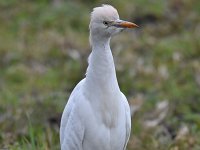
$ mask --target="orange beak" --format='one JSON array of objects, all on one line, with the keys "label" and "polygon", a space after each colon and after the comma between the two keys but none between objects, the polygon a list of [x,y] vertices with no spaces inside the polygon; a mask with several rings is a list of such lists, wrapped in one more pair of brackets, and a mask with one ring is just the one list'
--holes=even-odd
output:
[{"label": "orange beak", "polygon": [[119,28],[131,28],[140,27],[134,23],[126,21],[120,20],[118,20],[114,22],[113,23],[112,25]]}]

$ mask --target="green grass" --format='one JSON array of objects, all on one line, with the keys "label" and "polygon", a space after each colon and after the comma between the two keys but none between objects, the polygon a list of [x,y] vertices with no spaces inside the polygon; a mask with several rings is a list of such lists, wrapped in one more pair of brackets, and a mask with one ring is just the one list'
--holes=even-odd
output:
[{"label": "green grass", "polygon": [[[95,0],[91,1],[81,1],[65,2],[61,0],[61,4],[56,4],[52,1],[44,0],[31,1],[23,0],[19,2],[16,0],[0,0],[0,7],[0,87],[0,148],[8,148],[12,150],[23,150],[27,149],[34,150],[55,150],[60,149],[59,142],[59,120],[70,93],[79,80],[84,77],[87,65],[87,60],[90,50],[88,39],[88,34],[89,14],[93,7],[97,6],[103,2]],[[139,0],[132,1],[128,0],[122,1],[118,0],[109,2],[119,10],[121,18],[133,21],[138,21],[140,28],[130,32],[122,33],[113,39],[111,45],[113,50],[113,54],[116,59],[117,76],[121,89],[131,102],[132,98],[139,94],[143,95],[144,103],[133,118],[132,134],[128,145],[128,149],[141,150],[153,150],[157,149],[162,150],[168,149],[173,150],[179,149],[184,150],[196,150],[200,148],[200,91],[200,84],[197,77],[200,76],[200,27],[199,10],[200,2],[195,0],[189,1],[161,1]],[[154,128],[150,129],[143,126],[145,120],[153,115],[157,103],[163,100],[168,100],[169,104],[169,109],[167,115],[161,123]],[[188,126],[189,132],[186,137],[180,140],[175,139],[182,125]]]}]

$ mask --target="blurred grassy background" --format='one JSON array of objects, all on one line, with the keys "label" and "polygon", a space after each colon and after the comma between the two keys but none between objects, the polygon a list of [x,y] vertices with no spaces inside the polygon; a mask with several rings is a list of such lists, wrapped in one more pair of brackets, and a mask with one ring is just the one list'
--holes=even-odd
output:
[{"label": "blurred grassy background", "polygon": [[60,117],[70,93],[79,80],[84,78],[87,65],[87,58],[91,50],[88,41],[88,34],[89,14],[93,8],[103,3],[107,3],[111,4],[117,8],[122,19],[132,21],[138,24],[140,28],[120,34],[113,39],[111,44],[115,60],[118,79],[121,89],[125,93],[134,112],[132,132],[128,147],[129,150],[163,150],[167,149],[174,150],[200,150],[200,144],[200,33],[200,1],[196,0],[162,0],[158,1],[154,0],[113,0],[109,1],[91,0],[76,0],[72,1],[58,0],[0,0],[0,7],[0,125],[0,148],[7,148],[13,150],[56,150],[60,149],[59,142],[59,125]]}]

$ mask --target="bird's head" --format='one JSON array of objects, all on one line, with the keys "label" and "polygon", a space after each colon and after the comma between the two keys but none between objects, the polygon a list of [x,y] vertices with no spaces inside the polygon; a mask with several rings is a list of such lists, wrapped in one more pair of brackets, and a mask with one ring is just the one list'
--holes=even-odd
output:
[{"label": "bird's head", "polygon": [[135,24],[130,22],[124,21],[119,19],[119,15],[116,9],[110,5],[101,5],[103,6],[94,8],[92,13],[91,14],[91,18],[89,27],[90,29],[90,33],[93,37],[93,35],[97,35],[101,37],[101,38],[106,37],[110,37],[115,34],[120,32],[121,31],[126,28],[132,28],[139,27]]}]

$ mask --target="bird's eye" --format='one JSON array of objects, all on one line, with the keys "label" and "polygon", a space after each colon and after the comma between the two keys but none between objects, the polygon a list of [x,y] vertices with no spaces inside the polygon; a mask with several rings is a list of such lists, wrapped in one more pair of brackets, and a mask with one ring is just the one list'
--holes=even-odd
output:
[{"label": "bird's eye", "polygon": [[109,22],[107,21],[103,21],[103,24],[106,26],[108,26]]}]

